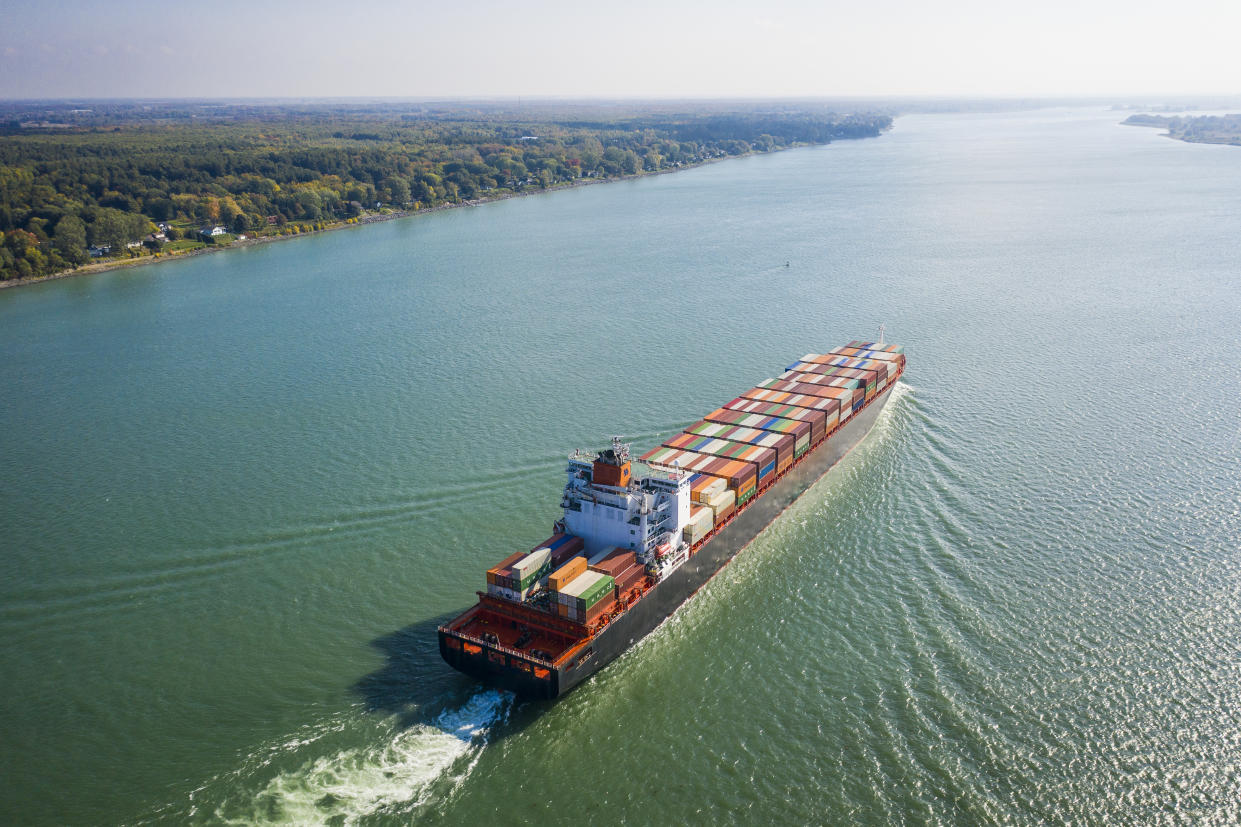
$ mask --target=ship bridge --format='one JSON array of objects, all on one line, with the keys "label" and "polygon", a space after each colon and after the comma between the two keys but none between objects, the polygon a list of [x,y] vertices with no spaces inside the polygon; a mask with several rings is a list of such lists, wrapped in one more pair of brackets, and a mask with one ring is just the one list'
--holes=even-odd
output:
[{"label": "ship bridge", "polygon": [[689,523],[690,507],[689,474],[681,473],[633,478],[628,445],[614,437],[612,448],[598,454],[575,453],[568,458],[567,481],[562,501],[565,531],[582,539],[589,555],[613,546],[634,550],[643,556],[669,537],[680,538],[683,527]]}]

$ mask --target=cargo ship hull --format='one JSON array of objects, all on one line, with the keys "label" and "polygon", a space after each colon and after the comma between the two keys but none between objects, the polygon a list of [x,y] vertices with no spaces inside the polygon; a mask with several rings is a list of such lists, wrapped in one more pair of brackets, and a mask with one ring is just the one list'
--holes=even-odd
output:
[{"label": "cargo ship hull", "polygon": [[706,541],[695,552],[691,558],[591,639],[590,644],[566,664],[533,671],[515,670],[500,653],[487,649],[471,653],[459,645],[448,645],[452,634],[441,628],[439,637],[440,653],[452,667],[471,676],[528,697],[554,699],[571,690],[650,633],[752,541],[791,504],[823,476],[869,433],[896,384],[892,382],[864,407]]}]

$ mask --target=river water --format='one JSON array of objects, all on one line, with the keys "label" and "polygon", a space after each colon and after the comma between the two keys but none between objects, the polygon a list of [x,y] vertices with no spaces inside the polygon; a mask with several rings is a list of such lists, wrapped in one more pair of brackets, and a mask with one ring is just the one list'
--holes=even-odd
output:
[{"label": "river water", "polygon": [[[1030,823],[1035,822],[1234,823],[1241,819],[1241,149],[1174,142],[1099,109],[901,118],[884,137],[735,160],[663,176],[457,210],[274,245],[0,292],[0,822],[29,824],[188,823]],[[435,625],[471,603],[487,566],[550,533],[566,452],[623,434],[642,450],[805,353],[874,335],[880,323],[910,354],[907,377],[867,440],[656,633],[557,705],[518,704],[447,669],[436,655]]]}]

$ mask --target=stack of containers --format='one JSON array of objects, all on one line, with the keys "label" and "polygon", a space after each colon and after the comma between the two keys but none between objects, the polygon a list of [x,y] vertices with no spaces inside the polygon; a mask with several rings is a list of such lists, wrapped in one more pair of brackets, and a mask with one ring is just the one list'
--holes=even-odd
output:
[{"label": "stack of containers", "polygon": [[584,543],[580,538],[569,534],[556,534],[534,548],[536,549],[545,548],[551,552],[551,568],[557,568],[570,558],[584,550]]},{"label": "stack of containers", "polygon": [[878,353],[885,353],[899,357],[898,362],[903,368],[905,362],[904,351],[903,346],[890,344],[884,344],[854,340],[847,345],[848,348],[862,349]]},{"label": "stack of containers", "polygon": [[736,493],[739,504],[744,504],[755,493],[757,485],[757,470],[754,463],[736,460],[714,455],[681,450],[661,446],[642,455],[641,460],[649,464],[669,468],[678,468],[684,471],[702,473],[723,478]]},{"label": "stack of containers", "polygon": [[878,372],[861,370],[822,363],[810,362],[797,362],[780,378],[791,379],[795,381],[808,381],[794,377],[811,375],[819,377],[815,381],[819,383],[851,388],[859,387],[863,388],[878,381],[880,377]]},{"label": "stack of containers", "polygon": [[772,449],[747,443],[709,437],[688,433],[683,433],[662,443],[668,447],[714,455],[753,463],[757,471],[757,480],[759,487],[764,487],[774,479],[777,465],[777,453]]},{"label": "stack of containers", "polygon": [[855,411],[865,400],[865,392],[860,389],[849,390],[827,386],[821,386],[813,384],[772,379],[760,384],[757,389],[763,389],[803,396],[814,396],[842,400],[842,407],[849,406]]},{"label": "stack of containers", "polygon": [[[805,387],[809,392],[805,393],[779,388],[757,387],[742,394],[746,398],[821,411],[825,416],[824,429],[829,433],[835,425],[832,421],[833,414],[838,422],[843,422],[853,412],[852,400],[862,401],[863,397],[861,390],[856,390],[852,398],[844,389],[836,389],[835,393],[829,393],[812,385],[785,382],[777,384],[795,387]],[[774,383],[778,380],[768,380]]]},{"label": "stack of containers", "polygon": [[587,557],[579,555],[570,559],[550,575],[548,579],[548,590],[554,593],[559,592],[562,587],[587,570]]},{"label": "stack of containers", "polygon": [[869,367],[867,360],[860,360],[849,357],[831,354],[824,355],[808,354],[802,358],[802,363],[817,364],[837,368],[849,368],[862,371],[866,376],[867,385],[866,387],[868,399],[883,386],[879,384],[882,380],[886,385],[886,367],[875,364]]},{"label": "stack of containers", "polygon": [[685,429],[686,433],[729,440],[736,442],[743,442],[774,450],[777,457],[777,474],[783,473],[792,463],[794,456],[794,438],[790,435],[756,429],[709,422],[703,420]]},{"label": "stack of containers", "polygon": [[703,539],[714,527],[714,512],[710,507],[696,503],[691,505],[689,521],[683,530],[683,539],[691,546],[695,545]]},{"label": "stack of containers", "polygon": [[839,348],[832,351],[829,355],[843,356],[860,360],[872,365],[886,369],[888,381],[894,381],[904,363],[904,355],[875,351],[858,350],[850,348]]},{"label": "stack of containers", "polygon": [[804,453],[815,440],[813,429],[814,417],[805,412],[792,409],[784,414],[774,414],[767,410],[777,408],[779,406],[754,404],[750,400],[739,397],[705,416],[703,421],[778,432],[793,435],[795,440],[795,458]]},{"label": "stack of containers", "polygon": [[638,560],[635,552],[621,548],[606,549],[591,559],[589,570],[607,575],[613,579],[615,600],[619,600],[631,589],[642,581],[646,575],[645,568]]},{"label": "stack of containers", "polygon": [[565,561],[582,551],[584,544],[580,538],[567,534],[556,534],[529,552],[512,554],[498,565],[487,570],[488,593],[509,600],[521,602],[527,599],[536,588],[540,578],[550,570],[559,568]]},{"label": "stack of containers", "polygon": [[[852,389],[865,386],[868,379],[874,379],[863,372],[835,366],[810,362],[797,362],[777,378],[789,381],[809,381],[830,386]],[[801,378],[807,376],[815,377],[812,379]]]},{"label": "stack of containers", "polygon": [[721,478],[703,474],[696,474],[690,478],[691,501],[697,503],[703,503],[712,496],[727,489],[727,483]]},{"label": "stack of containers", "polygon": [[496,572],[494,584],[489,582],[488,592],[512,601],[523,602],[538,588],[540,579],[551,570],[551,551],[546,548],[540,548],[519,557],[505,569]]},{"label": "stack of containers", "polygon": [[901,367],[905,365],[905,357],[903,353],[877,350],[859,349],[847,347],[835,349],[830,353],[858,358],[890,361]]},{"label": "stack of containers", "polygon": [[[487,570],[486,579],[488,586],[488,593],[504,597],[503,590],[507,589],[506,583],[508,582],[512,564],[524,557],[526,553],[518,552],[509,556],[495,566]],[[500,577],[504,578],[503,583]]]},{"label": "stack of containers", "polygon": [[876,380],[881,390],[886,384],[890,375],[894,377],[896,371],[896,365],[890,362],[849,356],[833,352],[825,355],[824,358],[828,358],[833,360],[830,364],[837,369],[837,373],[843,373],[847,368],[869,374],[872,371],[876,373]]},{"label": "stack of containers", "polygon": [[712,511],[714,525],[718,526],[731,516],[736,508],[736,499],[733,490],[725,490],[714,495],[707,499],[703,504]]},{"label": "stack of containers", "polygon": [[588,569],[561,588],[556,595],[557,613],[561,616],[579,623],[590,623],[613,606],[615,602],[614,581],[611,576]]},{"label": "stack of containers", "polygon": [[[762,429],[775,430],[793,435],[795,439],[795,458],[799,457],[822,436],[826,417],[822,412],[793,406],[751,399],[743,396],[732,400],[724,406],[706,417],[709,421],[714,416],[722,418],[712,420]],[[739,414],[742,421],[737,422]]]},{"label": "stack of containers", "polygon": [[790,370],[782,377],[790,381],[847,389],[862,388],[865,394],[865,398],[869,399],[886,384],[886,370],[869,370],[823,365],[812,365],[804,372]]}]

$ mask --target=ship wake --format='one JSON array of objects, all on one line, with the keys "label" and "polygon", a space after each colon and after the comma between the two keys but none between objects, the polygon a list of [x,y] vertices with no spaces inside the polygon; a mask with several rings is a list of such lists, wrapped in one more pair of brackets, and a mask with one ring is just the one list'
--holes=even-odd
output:
[{"label": "ship wake", "polygon": [[278,773],[238,813],[225,806],[214,814],[221,821],[237,824],[353,824],[376,815],[411,814],[432,799],[451,794],[466,780],[478,761],[493,729],[507,718],[513,696],[493,689],[476,693],[462,707],[443,711],[429,722],[392,730],[376,743],[311,758],[297,768]]}]

